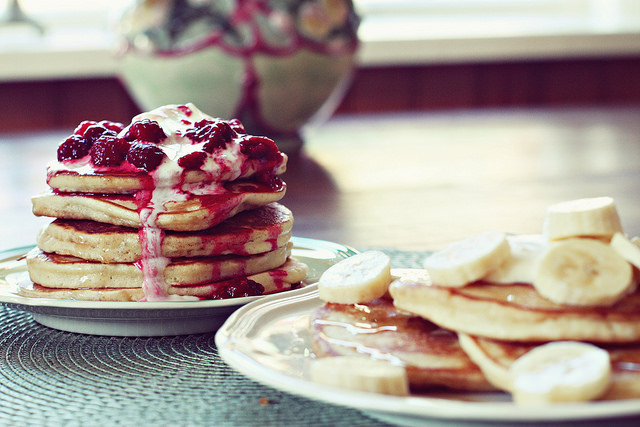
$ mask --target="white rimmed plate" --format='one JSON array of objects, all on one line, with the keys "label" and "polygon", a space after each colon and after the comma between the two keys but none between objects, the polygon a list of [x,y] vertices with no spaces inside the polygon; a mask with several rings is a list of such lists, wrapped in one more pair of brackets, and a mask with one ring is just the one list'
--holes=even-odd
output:
[{"label": "white rimmed plate", "polygon": [[[84,301],[23,297],[16,293],[18,283],[28,278],[24,256],[32,247],[23,247],[0,252],[0,302],[12,307],[29,312],[37,322],[52,328],[73,332],[100,335],[123,336],[157,336],[202,333],[216,330],[234,310],[247,303],[265,298],[260,296],[218,300],[189,301],[145,302],[114,302]],[[354,249],[331,242],[306,238],[292,237],[294,247],[292,253],[295,257],[309,266],[309,273],[304,284],[313,284],[328,267],[341,260],[356,253]],[[304,289],[286,291],[286,293],[294,293]]]},{"label": "white rimmed plate", "polygon": [[[580,421],[584,425],[617,418],[616,425],[638,425],[638,419],[622,418],[640,416],[640,399],[550,405],[543,408],[525,408],[515,406],[505,393],[446,393],[400,397],[353,391],[328,387],[310,382],[305,374],[307,366],[313,358],[308,330],[311,313],[324,303],[318,298],[317,286],[310,286],[292,293],[269,296],[241,307],[229,317],[216,334],[215,339],[219,352],[224,361],[238,371],[256,381],[283,391],[328,403],[356,408],[384,421],[406,425],[464,424],[469,423],[540,423]],[[419,271],[405,269],[405,274]],[[394,274],[400,275],[402,270],[394,270]]]}]

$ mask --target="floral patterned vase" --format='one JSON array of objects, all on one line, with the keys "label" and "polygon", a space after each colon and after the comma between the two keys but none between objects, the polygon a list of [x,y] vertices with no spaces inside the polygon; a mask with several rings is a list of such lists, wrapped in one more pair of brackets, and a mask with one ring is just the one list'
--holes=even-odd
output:
[{"label": "floral patterned vase", "polygon": [[148,110],[161,105],[191,102],[210,115],[223,118],[239,118],[250,133],[267,135],[275,139],[282,151],[293,151],[301,146],[300,129],[312,120],[326,118],[335,110],[348,85],[354,66],[359,21],[350,0],[140,0],[132,3],[124,10],[118,21],[118,30],[124,42],[119,61],[119,76],[141,109]]}]

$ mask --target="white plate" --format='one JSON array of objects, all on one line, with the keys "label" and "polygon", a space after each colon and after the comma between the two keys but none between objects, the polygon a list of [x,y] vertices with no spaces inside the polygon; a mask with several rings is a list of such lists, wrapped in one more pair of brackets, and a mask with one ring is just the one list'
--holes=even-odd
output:
[{"label": "white plate", "polygon": [[[272,295],[243,306],[230,316],[216,334],[215,340],[220,354],[224,361],[241,373],[261,383],[290,393],[333,404],[356,408],[385,421],[407,425],[424,425],[428,419],[429,425],[485,422],[490,423],[555,422],[580,420],[582,426],[587,421],[595,422],[609,418],[640,415],[640,400],[610,401],[551,405],[544,409],[516,407],[504,393],[447,393],[398,397],[338,389],[312,383],[308,380],[305,373],[307,364],[313,359],[308,328],[311,312],[321,306],[322,302],[317,296],[317,286],[310,286],[289,294]],[[394,274],[399,274],[401,270],[394,270]]]},{"label": "white plate", "polygon": [[[48,327],[72,332],[101,335],[124,336],[150,336],[175,335],[210,332],[216,330],[235,309],[247,303],[265,298],[265,296],[259,296],[219,300],[151,302],[107,302],[85,301],[22,297],[16,293],[16,284],[28,278],[24,256],[32,247],[26,247],[0,252],[0,302],[12,307],[30,312],[36,321]],[[314,283],[324,270],[338,261],[354,254],[356,250],[334,243],[320,240],[292,237],[294,246],[292,255],[309,266],[309,274],[304,284]],[[301,289],[284,292],[288,293],[298,293]]]}]

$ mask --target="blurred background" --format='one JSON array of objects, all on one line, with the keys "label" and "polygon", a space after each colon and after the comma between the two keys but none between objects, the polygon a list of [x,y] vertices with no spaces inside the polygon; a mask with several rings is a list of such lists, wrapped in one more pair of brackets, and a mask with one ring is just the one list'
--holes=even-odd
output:
[{"label": "blurred background", "polygon": [[[354,72],[346,91],[334,108],[336,114],[387,111],[424,111],[511,106],[623,105],[640,102],[640,84],[635,80],[640,74],[640,0],[353,0],[360,21],[357,30],[359,41]],[[119,51],[122,47],[114,24],[130,1],[89,2],[82,0],[23,0],[19,2],[0,0],[0,133],[45,129],[69,129],[86,118],[127,121],[142,108],[119,77]]]},{"label": "blurred background", "polygon": [[[539,233],[542,214],[550,202],[604,195],[615,197],[631,235],[640,235],[640,211],[637,204],[640,121],[640,0],[273,0],[154,0],[94,2],[83,0],[0,0],[0,189],[0,249],[31,244],[42,222],[32,217],[29,196],[46,190],[45,169],[58,142],[84,119],[128,122],[138,112],[157,106],[164,95],[178,102],[194,101],[205,112],[223,117],[240,112],[242,122],[282,133],[273,138],[281,145],[327,97],[318,122],[303,127],[305,151],[287,166],[287,204],[296,214],[296,234],[363,247],[439,248],[452,241],[489,229]],[[475,221],[468,221],[466,208],[473,212]],[[389,156],[390,144],[400,154]],[[277,127],[297,123],[290,130]],[[332,120],[317,126],[332,113]]]}]

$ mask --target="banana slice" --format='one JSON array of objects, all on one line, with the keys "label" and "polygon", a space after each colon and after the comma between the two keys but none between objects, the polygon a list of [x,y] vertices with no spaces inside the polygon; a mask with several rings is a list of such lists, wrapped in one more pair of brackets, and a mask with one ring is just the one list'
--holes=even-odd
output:
[{"label": "banana slice", "polygon": [[498,284],[529,283],[533,283],[537,269],[537,265],[538,259],[544,252],[548,243],[544,236],[538,234],[534,235],[508,235],[507,240],[510,246],[510,256],[502,265],[481,279],[485,281]]},{"label": "banana slice", "polygon": [[512,396],[515,403],[521,405],[537,405],[558,402],[572,402],[593,400],[601,396],[609,387],[611,379],[611,366],[609,353],[591,344],[567,341],[558,341],[542,345],[533,349],[516,360],[511,366],[509,370],[512,380]]},{"label": "banana slice", "polygon": [[313,360],[308,368],[309,376],[312,381],[320,384],[354,390],[401,396],[409,395],[408,379],[405,367],[392,364],[385,360],[375,359],[353,356],[338,356],[336,357],[327,357]]},{"label": "banana slice", "polygon": [[612,305],[629,292],[633,291],[635,287],[635,282],[633,278],[633,271],[629,263],[608,244],[592,239],[572,238],[553,243],[539,261],[537,274],[533,284],[540,295],[554,302],[561,304],[589,306],[605,306]]},{"label": "banana slice", "polygon": [[617,232],[622,232],[622,226],[613,197],[598,197],[574,200],[560,203],[551,206],[547,209],[543,225],[543,232],[549,240],[556,240],[574,237],[593,237],[609,239]]},{"label": "banana slice", "polygon": [[637,268],[640,268],[640,247],[622,233],[617,233],[613,235],[610,243],[613,248],[625,259]]},{"label": "banana slice", "polygon": [[344,304],[353,304],[369,302],[381,297],[386,293],[392,278],[390,258],[381,251],[367,251],[350,257],[343,260],[327,269],[321,276],[318,283],[319,297],[322,301]]},{"label": "banana slice", "polygon": [[424,261],[424,265],[434,285],[446,287],[460,287],[480,279],[496,269],[510,257],[510,247],[506,238],[506,234],[502,232],[490,231],[454,243],[446,248],[431,255]]}]

